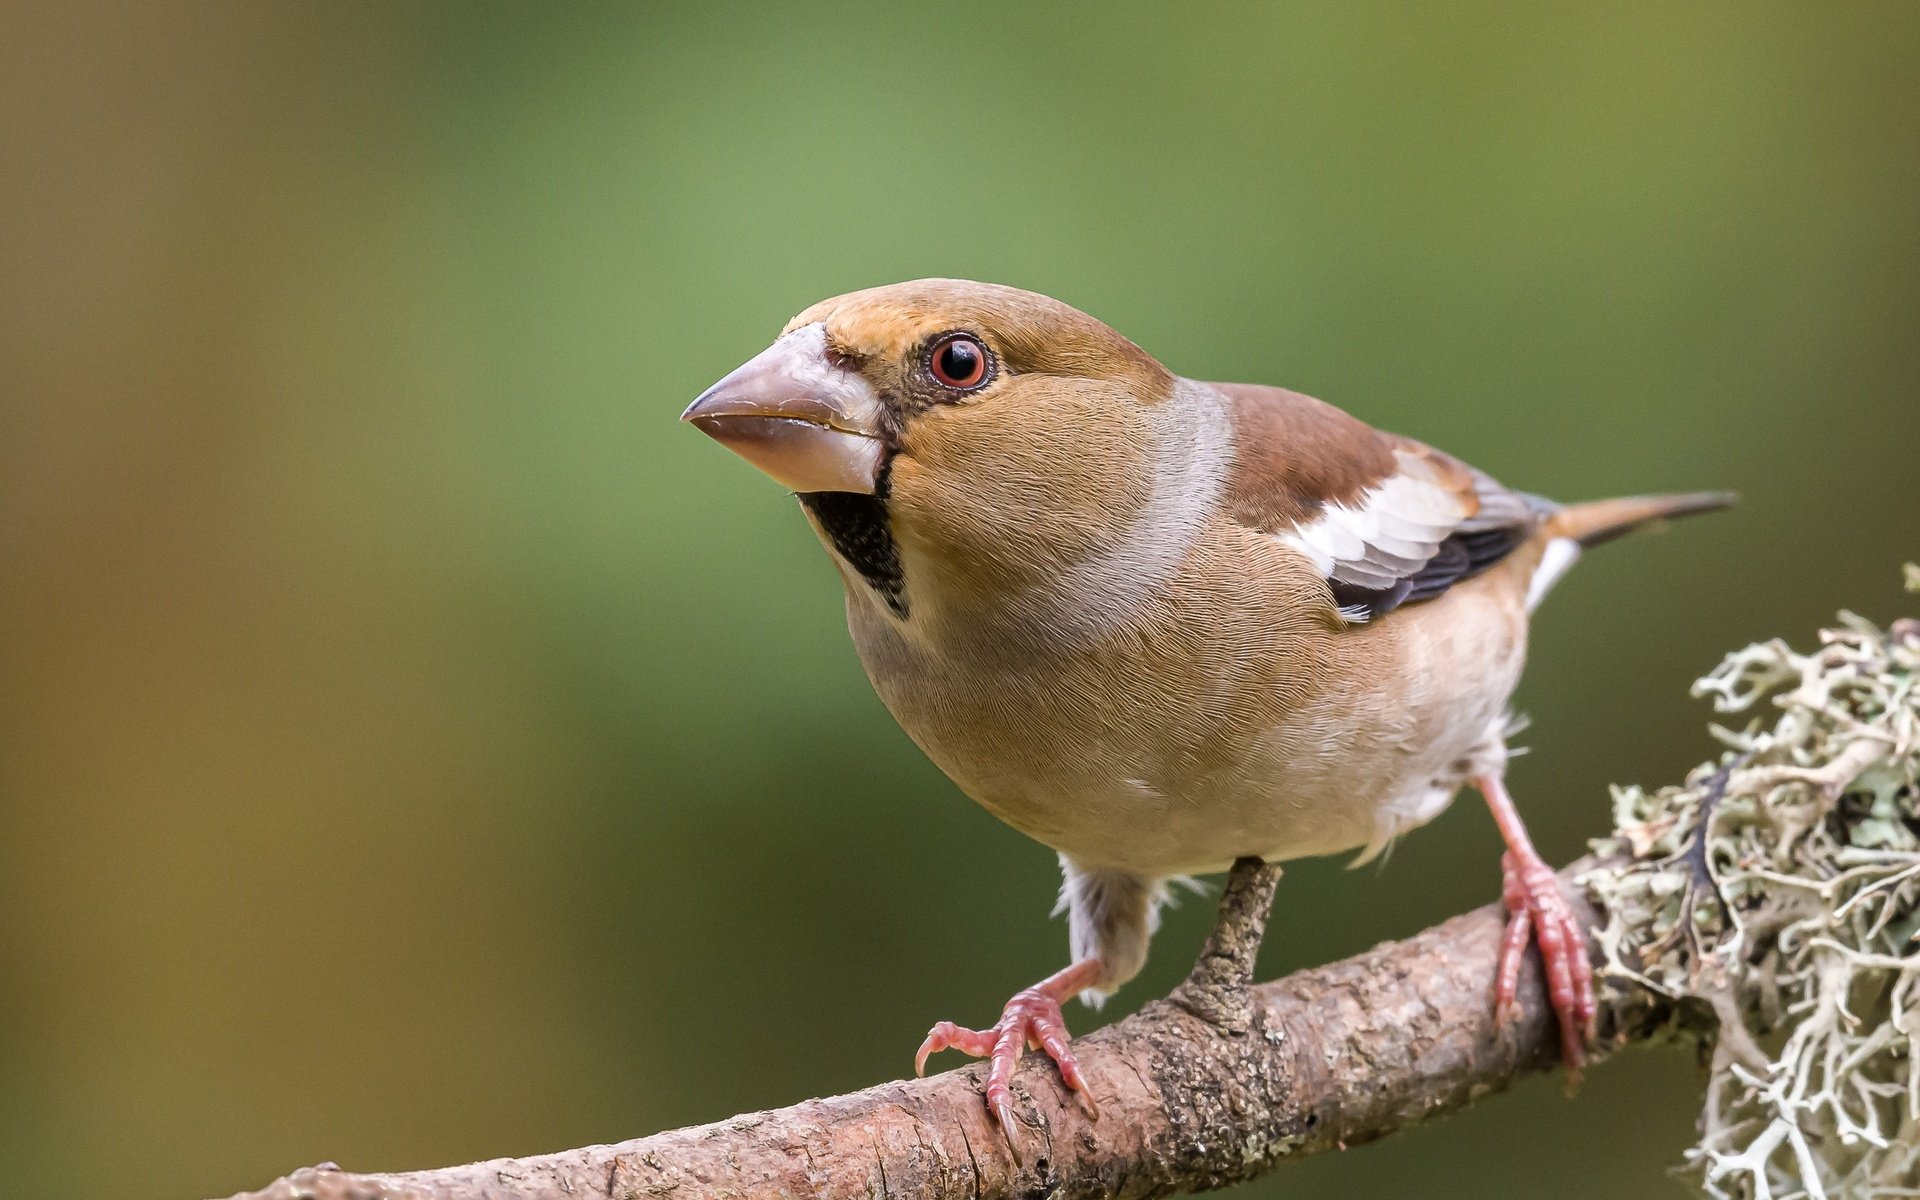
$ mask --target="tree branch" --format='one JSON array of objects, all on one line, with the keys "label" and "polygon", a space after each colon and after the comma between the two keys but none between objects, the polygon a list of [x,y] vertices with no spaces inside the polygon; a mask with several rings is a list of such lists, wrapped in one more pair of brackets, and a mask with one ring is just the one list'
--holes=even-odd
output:
[{"label": "tree branch", "polygon": [[[1024,1163],[1016,1162],[983,1103],[980,1066],[605,1146],[401,1174],[358,1175],[325,1165],[303,1170],[235,1200],[523,1200],[807,1196],[834,1199],[897,1196],[983,1200],[1041,1193],[1065,1197],[1147,1197],[1209,1188],[1250,1178],[1290,1158],[1369,1141],[1504,1089],[1523,1075],[1557,1066],[1557,1038],[1536,965],[1524,973],[1514,1018],[1500,1030],[1491,1019],[1490,993],[1505,911],[1491,904],[1408,939],[1253,989],[1249,1012],[1222,1013],[1164,1000],[1075,1042],[1077,1056],[1101,1105],[1097,1120],[1073,1102],[1043,1058],[1030,1055],[1014,1081]],[[1651,995],[1608,991],[1602,998],[1598,1057],[1659,1030],[1667,1016]],[[1561,874],[1573,895],[1572,879],[1593,863],[1583,860]]]}]

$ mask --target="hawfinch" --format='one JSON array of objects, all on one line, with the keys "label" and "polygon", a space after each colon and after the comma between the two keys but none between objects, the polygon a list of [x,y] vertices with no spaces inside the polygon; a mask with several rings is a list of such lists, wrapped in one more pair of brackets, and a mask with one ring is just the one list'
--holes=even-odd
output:
[{"label": "hawfinch", "polygon": [[793,491],[844,580],[851,636],[875,690],[907,733],[962,790],[998,817],[1059,852],[1072,964],[1014,997],[991,1029],[934,1025],[915,1062],[945,1047],[991,1058],[986,1101],[1004,1129],[1012,1130],[1011,1075],[1026,1045],[1046,1050],[1071,1088],[1086,1091],[1060,1016],[1063,1000],[1108,994],[1140,971],[1169,880],[1253,859],[1271,862],[1358,849],[1366,857],[1439,814],[1466,784],[1486,797],[1505,843],[1503,896],[1510,915],[1492,1002],[1506,1013],[1529,939],[1539,946],[1569,1068],[1577,1072],[1595,1010],[1585,937],[1503,786],[1508,703],[1522,669],[1530,612],[1585,549],[1651,520],[1722,507],[1732,498],[1712,492],[1563,505],[1509,488],[1464,462],[1294,391],[1183,379],[1106,325],[1053,299],[1007,287],[936,278],[856,292],[807,308],[770,347],[704,392],[683,417]]}]

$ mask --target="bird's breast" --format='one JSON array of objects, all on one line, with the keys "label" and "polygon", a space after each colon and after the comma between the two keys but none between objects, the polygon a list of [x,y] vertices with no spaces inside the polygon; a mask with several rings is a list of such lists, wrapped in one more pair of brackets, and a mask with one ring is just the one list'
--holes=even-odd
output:
[{"label": "bird's breast", "polygon": [[1371,629],[1335,626],[1287,573],[1246,561],[1244,539],[1225,533],[1227,544],[1188,567],[1139,617],[1092,644],[1064,645],[1039,626],[917,637],[884,607],[850,590],[850,627],[874,688],[904,729],[963,791],[1015,828],[1084,863],[1159,875],[1217,869],[1243,853],[1285,858],[1337,852],[1376,843],[1385,822],[1398,829],[1431,817],[1461,783],[1456,764],[1497,728],[1524,654],[1524,614],[1501,589],[1524,588],[1524,581],[1487,576]]}]

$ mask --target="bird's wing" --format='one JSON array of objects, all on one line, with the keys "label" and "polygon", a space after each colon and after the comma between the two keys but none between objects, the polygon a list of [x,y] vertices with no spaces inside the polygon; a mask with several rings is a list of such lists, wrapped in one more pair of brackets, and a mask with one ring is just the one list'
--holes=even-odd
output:
[{"label": "bird's wing", "polygon": [[1404,604],[1435,598],[1454,584],[1482,572],[1522,545],[1554,508],[1548,501],[1507,489],[1485,473],[1417,441],[1382,432],[1323,402],[1284,389],[1242,384],[1214,384],[1228,398],[1234,419],[1236,454],[1226,496],[1236,521],[1274,536],[1303,553],[1326,578],[1340,611],[1351,620],[1375,619]]}]

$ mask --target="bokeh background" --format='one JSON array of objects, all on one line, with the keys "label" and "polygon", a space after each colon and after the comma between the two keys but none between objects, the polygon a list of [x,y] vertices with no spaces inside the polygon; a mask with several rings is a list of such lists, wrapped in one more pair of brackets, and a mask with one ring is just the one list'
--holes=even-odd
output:
[{"label": "bokeh background", "polygon": [[[684,403],[817,297],[900,278],[953,273],[1045,290],[1105,318],[1186,374],[1290,384],[1458,453],[1514,484],[1568,498],[1665,488],[1738,487],[1740,510],[1596,552],[1543,612],[1522,703],[1536,720],[1513,782],[1546,853],[1565,860],[1607,827],[1609,781],[1670,781],[1712,750],[1686,684],[1728,648],[1774,634],[1805,642],[1836,607],[1895,616],[1900,560],[1914,557],[1920,414],[1920,5],[1475,5],[1086,6],[372,5],[9,6],[0,47],[0,1162],[15,1195],[188,1198],[225,1193],[326,1158],[360,1170],[415,1167],[612,1140],[897,1077],[932,1020],[990,1021],[1006,994],[1065,961],[1051,856],[974,808],[916,752],[872,697],[847,642],[835,574],[778,488],[675,419]],[[1389,1142],[1284,1168],[1246,1195],[1679,1196],[1665,1171],[1690,1137],[1697,1080],[1683,1055],[1640,1052],[1597,1073],[1573,1102],[1549,1079]],[[1375,868],[1300,863],[1284,882],[1262,969],[1270,974],[1343,956],[1495,897],[1498,842],[1478,803],[1464,803]],[[1173,914],[1148,971],[1105,1016],[1164,992],[1189,966],[1211,912],[1200,900]]]}]

